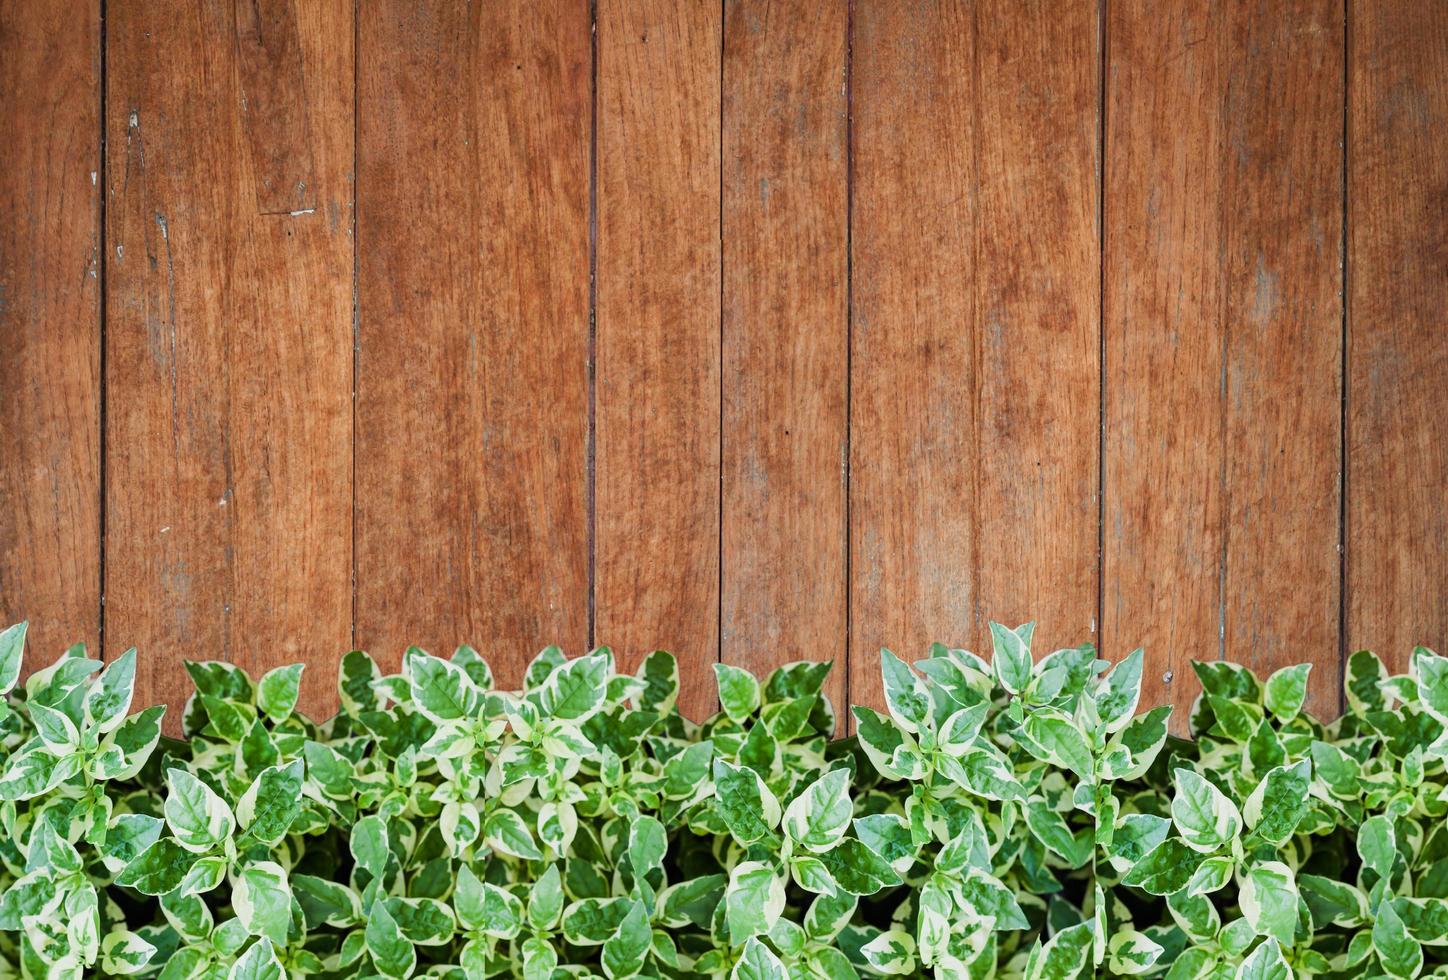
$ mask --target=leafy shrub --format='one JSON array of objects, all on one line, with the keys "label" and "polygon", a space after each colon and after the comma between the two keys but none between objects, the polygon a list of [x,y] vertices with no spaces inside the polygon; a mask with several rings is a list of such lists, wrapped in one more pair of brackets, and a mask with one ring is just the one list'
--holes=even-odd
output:
[{"label": "leafy shrub", "polygon": [[188,663],[197,691],[183,709],[184,743],[161,735],[161,707],[129,715],[135,651],[103,667],[78,647],[16,689],[25,625],[0,635],[0,894],[0,974],[266,978],[328,976],[841,978],[859,976],[1016,977],[1165,976],[1170,978],[1448,976],[1447,659],[1416,650],[1408,676],[1391,676],[1371,653],[1353,655],[1346,674],[1347,716],[1326,727],[1302,713],[1309,667],[1290,667],[1263,681],[1227,662],[1195,665],[1205,690],[1191,716],[1195,742],[1168,736],[1166,707],[1136,713],[1143,662],[1140,650],[1109,671],[1089,645],[1032,660],[1030,627],[993,627],[994,661],[937,646],[913,667],[883,652],[887,714],[856,707],[857,738],[830,742],[837,718],[820,690],[829,666],[798,662],[759,680],[739,668],[716,666],[723,712],[699,726],[677,714],[675,660],[657,652],[632,676],[618,674],[607,649],[571,661],[550,647],[531,663],[522,695],[495,691],[487,664],[466,646],[447,660],[410,650],[396,676],[354,651],[340,665],[341,714],[320,726],[295,713],[301,666],[274,669],[256,682],[229,663]]}]

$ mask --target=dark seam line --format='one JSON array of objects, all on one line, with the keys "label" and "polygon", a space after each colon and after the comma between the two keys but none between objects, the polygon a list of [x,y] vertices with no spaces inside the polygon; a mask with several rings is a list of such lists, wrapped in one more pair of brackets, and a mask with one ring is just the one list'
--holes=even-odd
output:
[{"label": "dark seam line", "polygon": [[716,662],[724,662],[724,439],[725,410],[724,403],[725,338],[724,332],[725,281],[724,232],[724,151],[725,137],[724,120],[727,17],[726,0],[719,0],[719,60],[717,102],[719,109],[718,135],[717,218],[719,287],[718,292],[718,390],[716,448],[718,485],[716,491],[716,543],[718,592],[716,596]]},{"label": "dark seam line", "polygon": [[853,646],[851,469],[853,400],[852,391],[854,313],[853,219],[854,215],[854,132],[853,107],[854,67],[853,63],[855,0],[849,0],[846,16],[845,79],[845,138],[846,144],[845,185],[845,263],[846,267],[845,410],[842,472],[844,487],[843,567],[844,581],[844,611],[843,718],[837,721],[837,728],[842,735],[852,732],[851,691]]},{"label": "dark seam line", "polygon": [[361,352],[360,327],[360,257],[358,209],[360,194],[360,16],[359,3],[353,0],[353,130],[352,175],[352,342],[351,429],[351,606],[349,645],[355,649],[358,645],[358,588],[359,568],[357,548],[358,530],[357,448],[358,434],[357,418]]},{"label": "dark seam line", "polygon": [[1218,576],[1218,661],[1226,660],[1227,608],[1228,602],[1228,572],[1231,520],[1231,493],[1228,457],[1228,436],[1230,425],[1230,381],[1232,308],[1228,288],[1229,266],[1227,232],[1234,229],[1223,203],[1225,151],[1220,131],[1230,117],[1232,84],[1230,54],[1224,57],[1220,33],[1214,50],[1219,60],[1227,62],[1226,76],[1218,101],[1218,133],[1213,160],[1219,169],[1216,177],[1217,285],[1217,323],[1220,341],[1218,445],[1219,449],[1219,490],[1221,497],[1219,532],[1221,536]]},{"label": "dark seam line", "polygon": [[107,356],[108,280],[109,248],[107,235],[109,182],[107,159],[108,71],[107,40],[108,0],[99,0],[99,43],[98,82],[99,144],[98,179],[99,185],[97,255],[98,297],[99,380],[98,397],[98,500],[99,504],[97,657],[105,661],[107,528],[108,487],[107,478],[108,457],[107,446],[108,417]]},{"label": "dark seam line", "polygon": [[1349,265],[1349,207],[1350,103],[1349,92],[1351,80],[1350,69],[1351,36],[1350,29],[1350,0],[1343,0],[1343,66],[1341,79],[1343,90],[1341,125],[1342,144],[1340,202],[1340,300],[1341,306],[1340,357],[1339,480],[1339,679],[1338,690],[1340,715],[1348,709],[1345,691],[1349,653],[1348,621],[1349,573],[1348,546],[1349,542],[1348,527],[1349,448],[1350,334],[1349,304],[1351,295],[1348,275]]},{"label": "dark seam line", "polygon": [[1097,208],[1098,262],[1098,397],[1097,582],[1095,636],[1098,651],[1104,647],[1104,611],[1106,580],[1105,534],[1106,446],[1107,403],[1106,392],[1107,369],[1106,350],[1106,169],[1107,163],[1106,142],[1107,86],[1107,34],[1108,0],[1100,0],[1098,8],[1098,104],[1097,134],[1098,194]]},{"label": "dark seam line", "polygon": [[588,177],[588,281],[587,394],[587,430],[585,452],[585,486],[587,529],[587,643],[590,650],[597,646],[596,627],[596,465],[597,447],[596,416],[597,293],[598,157],[598,75],[597,0],[590,1],[590,121]]}]

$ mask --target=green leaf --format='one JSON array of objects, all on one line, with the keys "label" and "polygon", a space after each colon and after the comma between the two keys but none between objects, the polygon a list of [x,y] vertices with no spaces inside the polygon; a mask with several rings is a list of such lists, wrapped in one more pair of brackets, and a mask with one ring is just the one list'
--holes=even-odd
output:
[{"label": "green leaf", "polygon": [[735,767],[721,759],[715,759],[713,766],[715,786],[715,806],[730,834],[742,845],[748,845],[772,836],[781,819],[781,810],[777,799],[753,770]]},{"label": "green leaf", "polygon": [[262,938],[252,945],[233,965],[227,975],[227,980],[286,980],[287,975],[276,955],[275,950],[269,939]]},{"label": "green leaf", "polygon": [[1263,942],[1245,959],[1235,975],[1234,980],[1292,980],[1293,974],[1278,942],[1269,938]]},{"label": "green leaf", "polygon": [[1129,723],[1134,715],[1139,702],[1144,660],[1144,651],[1138,648],[1112,670],[1096,700],[1098,713],[1108,733],[1114,733]]},{"label": "green leaf", "polygon": [[1030,679],[1032,668],[1032,659],[1026,634],[1035,627],[1033,623],[1029,623],[1015,630],[1010,629],[992,621],[989,625],[994,647],[993,664],[996,675],[1004,689],[1013,695],[1023,692]]},{"label": "green leaf", "polygon": [[386,867],[389,855],[389,841],[386,820],[379,815],[369,815],[362,818],[353,826],[349,841],[351,853],[358,866],[364,869],[374,877],[381,875]]},{"label": "green leaf", "polygon": [[377,971],[383,976],[393,978],[405,978],[411,974],[416,964],[416,952],[412,944],[403,936],[400,928],[384,903],[376,903],[369,916],[365,929],[365,945]]},{"label": "green leaf", "polygon": [[1193,849],[1205,853],[1214,851],[1236,838],[1242,826],[1242,816],[1236,805],[1212,783],[1193,770],[1181,768],[1174,770],[1175,792],[1171,805],[1173,820],[1184,842]]},{"label": "green leaf", "polygon": [[1124,878],[1123,883],[1129,886],[1138,887],[1152,894],[1162,896],[1170,895],[1184,888],[1205,858],[1203,854],[1190,847],[1181,838],[1171,837],[1162,841],[1135,864]]},{"label": "green leaf", "polygon": [[1305,701],[1307,693],[1308,677],[1312,664],[1301,664],[1280,669],[1273,673],[1265,683],[1264,702],[1268,710],[1282,722],[1290,721],[1299,714]]},{"label": "green leaf", "polygon": [[203,854],[230,837],[235,827],[235,820],[231,810],[224,800],[202,781],[184,769],[172,768],[167,770],[168,793],[163,807],[169,829],[183,848]]},{"label": "green leaf", "polygon": [[614,935],[605,942],[600,958],[606,976],[613,978],[633,977],[639,974],[649,953],[652,937],[646,905],[635,900]]},{"label": "green leaf", "polygon": [[466,672],[459,666],[414,647],[407,652],[406,661],[412,697],[419,710],[430,720],[436,723],[468,717],[477,709],[478,694]]},{"label": "green leaf", "polygon": [[788,974],[783,963],[758,939],[751,938],[745,944],[742,954],[730,973],[730,980],[788,980]]},{"label": "green leaf", "polygon": [[731,944],[740,944],[752,937],[767,934],[785,908],[785,881],[777,875],[769,865],[758,862],[742,862],[732,870],[725,895],[726,916]]},{"label": "green leaf", "polygon": [[1244,805],[1243,814],[1247,826],[1252,832],[1250,839],[1264,842],[1280,847],[1290,839],[1308,809],[1308,794],[1311,781],[1311,765],[1306,759],[1290,767],[1278,766],[1268,772],[1249,796]]},{"label": "green leaf", "polygon": [[132,648],[106,666],[87,694],[84,704],[84,715],[87,728],[106,733],[113,731],[124,722],[132,701],[136,666],[136,650]]},{"label": "green leaf", "polygon": [[245,867],[236,878],[232,891],[232,903],[237,915],[250,934],[267,937],[277,946],[286,946],[291,917],[291,895],[285,870],[274,862],[260,861]]},{"label": "green leaf", "polygon": [[602,655],[594,654],[570,661],[557,668],[548,679],[542,690],[542,707],[545,713],[555,718],[579,721],[585,720],[597,711],[603,701],[610,659]]},{"label": "green leaf", "polygon": [[541,860],[543,856],[537,847],[532,834],[525,822],[515,811],[505,809],[497,811],[485,820],[482,833],[487,844],[495,850],[524,860]]},{"label": "green leaf", "polygon": [[146,895],[158,896],[166,894],[178,887],[197,859],[197,855],[183,848],[171,837],[158,839],[127,864],[117,879],[117,884],[133,888]]},{"label": "green leaf", "polygon": [[784,815],[784,828],[794,842],[810,851],[823,852],[835,846],[849,827],[853,814],[853,806],[848,793],[850,778],[848,770],[835,769],[811,783],[787,808]]},{"label": "green leaf", "polygon": [[22,621],[7,628],[0,632],[0,698],[11,691],[17,683],[21,666],[28,622]]},{"label": "green leaf", "polygon": [[742,722],[749,718],[759,708],[761,701],[761,690],[759,682],[747,671],[724,663],[715,663],[713,667],[715,672],[720,703],[726,714],[735,722]]},{"label": "green leaf", "polygon": [[1272,937],[1284,946],[1292,947],[1298,918],[1298,894],[1292,870],[1280,862],[1265,862],[1250,869],[1242,882],[1238,899],[1244,916],[1258,934]]},{"label": "green leaf", "polygon": [[1094,938],[1093,922],[1085,921],[1061,930],[1044,945],[1032,950],[1026,966],[1025,977],[1029,980],[1068,980],[1082,975],[1089,963],[1091,946]]},{"label": "green leaf", "polygon": [[290,716],[298,701],[300,690],[300,682],[304,667],[301,663],[276,668],[266,673],[258,682],[257,705],[264,714],[274,722],[280,723]]},{"label": "green leaf", "polygon": [[1381,877],[1386,877],[1390,874],[1397,856],[1396,836],[1392,818],[1386,815],[1376,815],[1363,822],[1358,831],[1357,844],[1358,852],[1365,867],[1373,871]]},{"label": "green leaf", "polygon": [[918,732],[926,725],[931,709],[931,700],[926,686],[907,664],[887,649],[881,649],[881,657],[884,693],[890,713],[897,723],[909,731]]},{"label": "green leaf", "polygon": [[301,810],[303,778],[303,762],[297,759],[284,768],[273,766],[262,771],[243,794],[237,804],[236,817],[243,831],[239,843],[244,847],[256,842],[274,847],[285,837]]},{"label": "green leaf", "polygon": [[1383,970],[1390,976],[1404,978],[1415,978],[1424,967],[1424,956],[1421,946],[1409,935],[1392,902],[1384,902],[1379,908],[1372,927],[1372,944]]}]

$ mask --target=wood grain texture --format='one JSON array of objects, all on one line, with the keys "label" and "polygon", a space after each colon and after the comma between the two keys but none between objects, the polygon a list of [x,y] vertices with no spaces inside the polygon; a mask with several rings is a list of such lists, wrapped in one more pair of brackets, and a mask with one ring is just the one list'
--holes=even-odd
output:
[{"label": "wood grain texture", "polygon": [[1114,658],[1141,644],[1149,654],[1143,704],[1176,703],[1179,728],[1198,688],[1189,661],[1227,658],[1266,672],[1316,653],[1328,666],[1312,679],[1310,705],[1329,714],[1335,709],[1338,592],[1336,543],[1340,434],[1341,10],[1330,2],[1223,6],[1201,3],[1164,10],[1141,4],[1112,5],[1108,34],[1105,277],[1106,397],[1104,650]]},{"label": "wood grain texture", "polygon": [[976,7],[978,89],[976,259],[973,285],[979,408],[977,439],[969,458],[977,489],[976,547],[977,581],[969,638],[978,650],[989,648],[987,623],[1036,621],[1035,654],[1095,640],[1098,580],[1100,417],[1100,324],[1099,178],[1100,66],[1098,4],[1076,0],[987,0]]},{"label": "wood grain texture", "polygon": [[850,492],[852,582],[850,689],[852,702],[878,707],[884,702],[876,651],[886,645],[908,659],[918,657],[932,640],[964,645],[973,632],[978,563],[973,528],[978,511],[973,454],[978,422],[974,305],[976,179],[974,28],[968,6],[947,0],[918,5],[860,4],[855,11],[852,95],[854,179]]},{"label": "wood grain texture", "polygon": [[282,663],[306,662],[302,709],[323,718],[335,708],[335,665],[350,640],[352,284],[352,5],[341,0],[296,5],[295,16],[260,29],[295,29],[303,87],[285,90],[289,113],[310,117],[310,146],[289,149],[314,160],[316,208],[297,215],[267,213],[267,191],[253,161],[276,156],[276,146],[254,153],[252,143],[267,129],[245,119],[236,8],[218,0],[178,9],[124,0],[108,7],[107,551],[106,586],[108,653],[136,645],[145,651],[138,680],[138,703],[169,702],[177,711],[187,686],[180,659],[226,659],[257,673]]},{"label": "wood grain texture", "polygon": [[1256,0],[1231,6],[1227,38],[1231,66],[1223,109],[1223,304],[1226,338],[1223,657],[1252,667],[1262,678],[1285,666],[1311,660],[1307,709],[1319,718],[1335,718],[1339,707],[1341,630],[1342,240],[1342,205],[1343,7],[1340,0]]},{"label": "wood grain texture", "polygon": [[84,642],[98,652],[100,609],[99,169],[99,21],[95,5],[19,1],[0,3],[0,108],[9,131],[0,151],[0,557],[0,623],[30,619],[28,667],[47,664],[71,643]]},{"label": "wood grain texture", "polygon": [[1352,648],[1376,648],[1396,670],[1404,670],[1416,643],[1448,651],[1448,495],[1448,446],[1441,429],[1448,402],[1443,380],[1448,368],[1448,159],[1444,152],[1444,133],[1448,131],[1448,4],[1396,1],[1353,5],[1350,18],[1349,195],[1349,423],[1347,579],[1348,596],[1347,639]]},{"label": "wood grain texture", "polygon": [[1096,606],[1098,423],[1098,271],[1096,241],[1097,24],[1094,4],[967,4],[860,5],[855,14],[852,424],[851,431],[852,612],[851,700],[876,706],[882,702],[876,651],[883,645],[915,658],[934,640],[989,651],[987,620],[1041,619],[1040,649],[1082,641]]},{"label": "wood grain texture", "polygon": [[588,642],[588,518],[587,514],[590,33],[588,4],[566,0],[526,6],[498,4],[420,6],[400,1],[374,5],[360,26],[359,353],[357,424],[357,641],[392,666],[409,643],[447,655],[460,642],[472,643],[492,662],[501,684],[516,685],[536,649],[556,642],[578,655]]},{"label": "wood grain texture", "polygon": [[723,661],[763,674],[793,660],[832,660],[835,664],[825,692],[840,710],[847,676],[845,583],[848,324],[847,315],[846,5],[824,0],[791,0],[785,3],[732,0],[726,5],[723,106],[723,484],[721,652]]},{"label": "wood grain texture", "polygon": [[625,668],[657,646],[677,654],[684,686],[680,705],[689,717],[701,718],[716,707],[711,665],[719,654],[720,364],[720,126],[721,22],[719,5],[658,0],[600,0],[597,9],[598,148],[596,470],[596,639],[615,648]]}]

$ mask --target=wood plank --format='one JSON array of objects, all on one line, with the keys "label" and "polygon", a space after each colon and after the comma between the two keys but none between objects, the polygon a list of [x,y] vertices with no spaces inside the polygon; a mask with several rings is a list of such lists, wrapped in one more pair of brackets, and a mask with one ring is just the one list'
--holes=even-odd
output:
[{"label": "wood plank", "polygon": [[973,309],[979,391],[978,434],[969,461],[977,483],[976,545],[977,585],[969,637],[979,649],[989,649],[987,622],[1039,622],[1033,646],[1036,655],[1097,639],[1100,441],[1100,311],[1099,188],[1100,63],[1098,5],[1091,2],[991,0],[977,7],[978,92],[976,257]]},{"label": "wood plank", "polygon": [[852,101],[854,170],[850,466],[851,612],[850,699],[855,704],[883,706],[877,650],[886,645],[908,659],[920,655],[931,641],[965,645],[973,634],[978,562],[973,524],[979,509],[972,460],[978,423],[973,281],[977,255],[973,226],[976,204],[974,25],[967,5],[946,0],[916,5],[860,4],[854,18]]},{"label": "wood plank", "polygon": [[721,19],[718,5],[657,0],[599,0],[597,8],[598,66],[598,166],[596,465],[596,638],[617,650],[625,668],[655,647],[669,649],[680,658],[684,713],[697,718],[711,712],[716,704],[711,664],[718,658],[720,455],[720,127]]},{"label": "wood plank", "polygon": [[1322,719],[1336,718],[1340,700],[1342,344],[1343,9],[1340,0],[1256,0],[1231,7],[1229,30],[1231,69],[1224,105],[1225,166],[1222,176],[1224,305],[1226,340],[1225,540],[1223,656],[1250,666],[1264,678],[1281,667],[1312,661],[1307,709]]},{"label": "wood plank", "polygon": [[794,660],[832,660],[835,665],[825,691],[842,715],[846,675],[845,468],[847,448],[847,208],[846,5],[825,0],[790,0],[784,4],[734,0],[726,5],[723,106],[723,481],[721,657],[760,675]]},{"label": "wood plank", "polygon": [[1117,658],[1139,644],[1149,652],[1143,704],[1176,703],[1178,731],[1198,689],[1189,661],[1231,659],[1265,672],[1309,657],[1324,658],[1311,683],[1310,708],[1332,714],[1336,694],[1340,405],[1340,208],[1341,10],[1332,2],[1303,1],[1288,5],[1263,2],[1229,8],[1203,2],[1164,10],[1139,4],[1113,5],[1108,30],[1105,256],[1106,401],[1104,651]]},{"label": "wood plank", "polygon": [[99,175],[99,18],[96,4],[0,2],[0,109],[9,129],[0,158],[0,287],[0,405],[0,623],[30,619],[28,669],[47,664],[70,644],[82,641],[99,651],[100,590]]},{"label": "wood plank", "polygon": [[[107,646],[113,653],[135,644],[145,652],[138,678],[138,703],[171,703],[173,727],[187,686],[180,659],[228,659],[256,673],[283,663],[305,661],[303,710],[322,718],[335,709],[335,665],[350,640],[352,287],[352,4],[339,0],[304,5],[261,31],[294,30],[302,64],[298,85],[284,90],[289,118],[309,117],[306,129],[248,123],[243,111],[238,30],[233,3],[214,0],[179,10],[124,0],[108,7],[108,217]],[[268,213],[268,193],[254,160],[308,156],[314,161],[316,208],[295,215]],[[258,134],[289,134],[310,146],[255,149]]]},{"label": "wood plank", "polygon": [[588,4],[569,0],[529,5],[419,5],[400,1],[374,5],[360,24],[359,136],[360,334],[357,419],[357,642],[393,666],[409,643],[447,654],[460,642],[472,643],[492,662],[500,683],[515,686],[536,649],[555,641],[577,655],[588,643],[588,517],[587,513],[590,32]]},{"label": "wood plank", "polygon": [[882,701],[876,650],[883,644],[908,657],[920,656],[932,640],[989,651],[987,621],[1039,618],[1039,649],[1085,640],[1096,605],[1097,480],[1098,282],[1096,236],[1097,25],[1095,5],[934,3],[861,5],[855,14],[853,294],[851,470],[852,599],[850,700],[878,706]]},{"label": "wood plank", "polygon": [[1349,92],[1349,423],[1347,579],[1348,598],[1347,639],[1352,648],[1376,648],[1396,670],[1403,670],[1416,643],[1448,651],[1448,503],[1442,490],[1448,479],[1448,452],[1440,428],[1448,403],[1442,380],[1448,371],[1448,163],[1443,150],[1448,123],[1448,4],[1395,1],[1352,5]]}]

